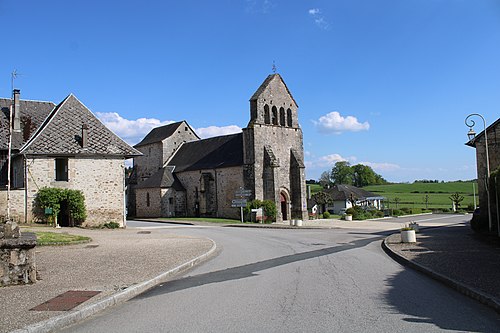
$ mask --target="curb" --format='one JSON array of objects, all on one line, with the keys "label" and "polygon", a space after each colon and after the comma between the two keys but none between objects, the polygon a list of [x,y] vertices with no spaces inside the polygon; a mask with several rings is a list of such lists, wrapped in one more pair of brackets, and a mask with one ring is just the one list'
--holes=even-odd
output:
[{"label": "curb", "polygon": [[122,291],[101,300],[96,303],[85,306],[80,309],[70,313],[60,315],[10,332],[11,333],[45,333],[60,329],[76,323],[96,314],[101,311],[110,307],[127,301],[134,297],[139,295],[159,284],[167,281],[171,276],[185,271],[209,259],[215,254],[217,247],[215,242],[211,239],[209,239],[212,243],[212,247],[205,253],[187,262],[176,267],[153,278],[130,287]]},{"label": "curb", "polygon": [[395,251],[392,250],[387,244],[387,236],[382,243],[383,250],[394,260],[404,266],[409,267],[427,275],[434,279],[455,290],[477,301],[494,309],[498,313],[500,314],[500,301],[476,289],[437,272],[429,268],[401,256]]}]

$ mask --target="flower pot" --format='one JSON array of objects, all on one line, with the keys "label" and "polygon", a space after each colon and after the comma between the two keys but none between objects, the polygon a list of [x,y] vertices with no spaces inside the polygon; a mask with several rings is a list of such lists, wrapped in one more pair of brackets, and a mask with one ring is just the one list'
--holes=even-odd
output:
[{"label": "flower pot", "polygon": [[296,220],[292,219],[289,221],[290,226],[295,226],[296,224]]},{"label": "flower pot", "polygon": [[415,230],[402,230],[401,233],[401,242],[406,243],[412,243],[416,242],[416,235]]},{"label": "flower pot", "polygon": [[302,222],[304,221],[301,220],[296,220],[296,224],[295,225],[299,227],[303,226],[302,225]]},{"label": "flower pot", "polygon": [[352,215],[346,215],[345,218],[346,221],[352,221]]}]

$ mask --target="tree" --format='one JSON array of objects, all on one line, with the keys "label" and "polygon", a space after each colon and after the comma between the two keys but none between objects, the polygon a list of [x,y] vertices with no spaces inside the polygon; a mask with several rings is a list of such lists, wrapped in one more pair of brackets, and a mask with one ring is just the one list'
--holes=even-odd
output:
[{"label": "tree", "polygon": [[464,200],[464,196],[463,196],[458,192],[456,192],[449,197],[452,201],[455,208],[455,209],[459,209],[460,203],[460,202]]},{"label": "tree", "polygon": [[368,166],[362,164],[358,164],[352,167],[353,173],[353,182],[354,186],[361,187],[371,185],[378,185],[387,183],[387,181],[381,176],[374,172],[372,168]]},{"label": "tree", "polygon": [[319,183],[322,187],[323,188],[328,188],[332,185],[331,176],[330,172],[326,171],[324,171],[321,175],[319,179]]},{"label": "tree", "polygon": [[332,197],[329,193],[321,191],[316,193],[311,197],[316,204],[321,205],[322,210],[321,208],[322,213],[325,212],[326,208],[326,205],[331,203],[333,202],[333,198]]},{"label": "tree", "polygon": [[335,163],[335,165],[332,169],[331,176],[331,180],[335,185],[339,185],[343,184],[348,185],[352,185],[353,183],[353,171],[348,161],[340,161]]}]

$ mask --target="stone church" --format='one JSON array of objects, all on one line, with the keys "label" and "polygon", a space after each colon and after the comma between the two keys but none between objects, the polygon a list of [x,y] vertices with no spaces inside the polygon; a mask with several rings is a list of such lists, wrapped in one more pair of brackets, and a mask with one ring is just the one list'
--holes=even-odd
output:
[{"label": "stone church", "polygon": [[250,99],[250,121],[241,133],[204,139],[200,139],[186,121],[182,121],[153,129],[144,139],[134,147],[144,155],[134,157],[133,171],[129,181],[128,211],[130,216],[143,217],[166,217],[189,216],[239,218],[240,209],[232,206],[232,200],[238,198],[234,195],[240,188],[251,194],[247,199],[271,200],[275,202],[277,209],[277,222],[293,219],[307,219],[305,172],[303,148],[303,136],[298,120],[298,106],[279,73],[268,76]]}]

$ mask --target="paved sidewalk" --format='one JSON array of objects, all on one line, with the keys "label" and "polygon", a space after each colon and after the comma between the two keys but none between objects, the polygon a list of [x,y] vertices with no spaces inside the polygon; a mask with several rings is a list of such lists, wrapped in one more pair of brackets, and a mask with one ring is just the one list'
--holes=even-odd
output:
[{"label": "paved sidewalk", "polygon": [[473,233],[468,223],[438,228],[426,228],[417,233],[417,243],[401,243],[400,233],[393,234],[385,239],[383,246],[387,253],[400,262],[424,273],[469,296],[493,308],[500,314],[500,240],[493,238],[489,238]]},{"label": "paved sidewalk", "polygon": [[[114,304],[125,301],[157,284],[169,279],[172,275],[190,267],[215,253],[215,243],[211,240],[177,236],[156,231],[143,231],[135,229],[95,230],[71,228],[50,230],[92,237],[92,242],[77,245],[63,246],[37,246],[36,251],[36,264],[41,280],[31,285],[5,287],[0,289],[0,332],[9,332],[15,330],[22,332],[46,332],[72,323]],[[101,292],[70,311],[30,311],[35,307],[70,290],[99,291]],[[23,228],[22,231],[33,230],[48,230],[44,228]]]}]

